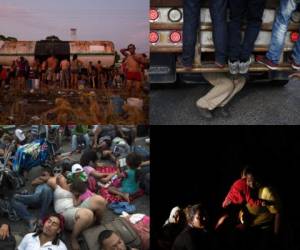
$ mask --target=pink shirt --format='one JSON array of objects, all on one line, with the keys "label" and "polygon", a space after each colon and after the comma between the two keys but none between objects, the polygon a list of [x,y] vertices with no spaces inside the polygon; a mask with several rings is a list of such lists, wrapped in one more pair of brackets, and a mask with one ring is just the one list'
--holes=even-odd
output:
[{"label": "pink shirt", "polygon": [[91,197],[95,194],[92,192],[88,189],[87,188],[86,192],[81,195],[80,196],[79,198],[81,202],[82,202]]}]

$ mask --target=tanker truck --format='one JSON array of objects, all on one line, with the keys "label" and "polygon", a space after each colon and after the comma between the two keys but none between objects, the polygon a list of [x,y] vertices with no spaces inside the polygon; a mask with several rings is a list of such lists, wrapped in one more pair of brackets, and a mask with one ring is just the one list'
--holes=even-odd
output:
[{"label": "tanker truck", "polygon": [[50,40],[42,40],[40,41],[0,41],[0,65],[7,67],[11,65],[13,61],[18,59],[22,56],[28,60],[30,65],[32,64],[35,59],[37,59],[41,62],[48,58],[49,56],[53,55],[60,60],[68,58],[72,60],[72,56],[76,54],[78,55],[79,60],[83,62],[84,66],[87,66],[90,61],[95,65],[99,60],[102,62],[103,67],[107,68],[114,65],[115,59],[115,53],[114,46],[113,42],[109,41],[72,41]]}]

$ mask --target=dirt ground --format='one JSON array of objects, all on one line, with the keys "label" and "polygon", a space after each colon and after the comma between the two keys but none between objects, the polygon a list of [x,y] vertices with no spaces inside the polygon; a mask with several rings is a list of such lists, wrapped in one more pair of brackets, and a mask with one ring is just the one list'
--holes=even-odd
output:
[{"label": "dirt ground", "polygon": [[149,102],[148,94],[144,93],[137,98],[143,101],[143,107],[140,109],[126,104],[127,99],[131,97],[127,91],[118,89],[95,89],[73,90],[64,90],[52,88],[53,89],[47,89],[31,91],[28,90],[24,91],[9,89],[8,90],[2,89],[0,92],[0,124],[71,124],[69,123],[96,124],[148,124]]}]

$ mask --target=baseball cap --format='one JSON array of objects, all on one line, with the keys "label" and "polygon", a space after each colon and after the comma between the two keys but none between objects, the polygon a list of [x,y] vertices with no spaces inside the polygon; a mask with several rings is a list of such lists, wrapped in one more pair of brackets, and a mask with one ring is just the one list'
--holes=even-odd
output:
[{"label": "baseball cap", "polygon": [[72,173],[75,174],[73,173],[78,173],[83,172],[83,169],[81,165],[77,163],[78,164],[74,164],[72,167]]},{"label": "baseball cap", "polygon": [[20,141],[24,141],[25,140],[25,136],[23,131],[20,129],[16,129],[15,131],[15,135]]}]

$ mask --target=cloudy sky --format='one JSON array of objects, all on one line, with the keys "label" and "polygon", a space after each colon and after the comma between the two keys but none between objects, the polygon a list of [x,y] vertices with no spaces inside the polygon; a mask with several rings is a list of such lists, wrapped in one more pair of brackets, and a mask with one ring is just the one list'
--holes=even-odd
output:
[{"label": "cloudy sky", "polygon": [[24,1],[20,0],[1,0],[0,5],[0,34],[16,37],[19,40],[40,40],[50,35],[56,35],[62,40],[70,40],[70,28],[77,28],[77,40],[110,40],[114,42],[117,49],[123,48],[131,43],[135,43],[137,48],[138,52],[148,52],[148,33],[149,29],[148,22],[148,18],[149,0],[28,0]]}]

